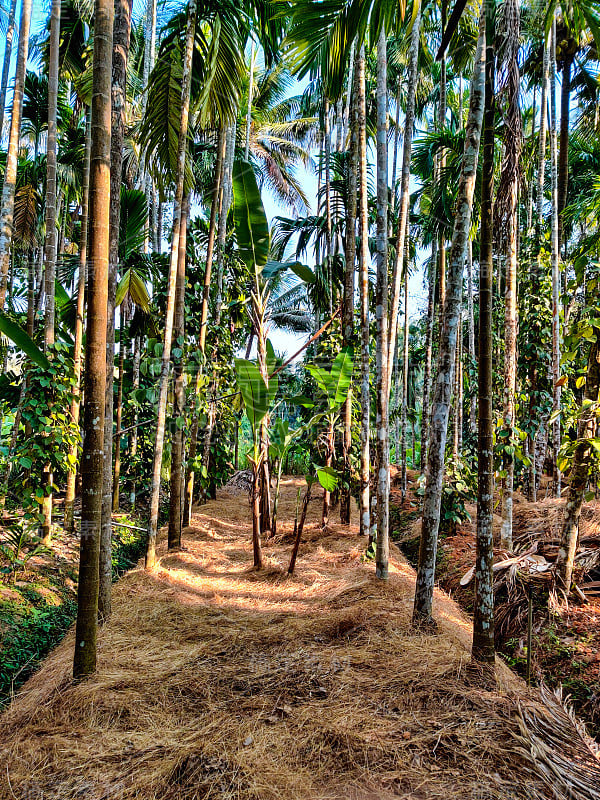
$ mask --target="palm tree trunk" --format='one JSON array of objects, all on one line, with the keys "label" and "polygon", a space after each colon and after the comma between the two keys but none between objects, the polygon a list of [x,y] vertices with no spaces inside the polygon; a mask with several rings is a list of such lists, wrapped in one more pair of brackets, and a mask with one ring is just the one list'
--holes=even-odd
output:
[{"label": "palm tree trunk", "polygon": [[208,317],[208,309],[214,252],[214,248],[217,228],[217,220],[223,192],[222,185],[222,175],[227,139],[227,129],[224,124],[219,131],[217,146],[217,153],[213,183],[213,187],[209,225],[204,279],[199,339],[199,348],[204,354],[206,338],[206,329]]},{"label": "palm tree trunk", "polygon": [[157,415],[157,425],[154,452],[146,561],[146,569],[152,569],[156,561],[156,539],[158,528],[159,498],[166,415],[166,409],[175,301],[182,205],[184,186],[191,83],[191,66],[195,33],[197,6],[197,0],[190,0],[187,11],[186,43],[182,77],[181,112],[178,140],[176,186],[170,263],[167,287],[167,304],[165,323]]},{"label": "palm tree trunk", "polygon": [[12,50],[12,45],[14,34],[17,0],[11,0],[5,37],[5,41],[3,67],[0,83],[0,139],[2,138],[3,132],[7,90]]},{"label": "palm tree trunk", "polygon": [[[171,455],[169,519],[168,534],[168,550],[181,548],[183,504],[182,489],[184,446],[184,425],[179,423],[185,419],[185,395],[183,354],[176,360],[174,366],[174,392],[173,415],[176,425],[172,438]],[[176,341],[184,336],[185,310],[185,283],[187,222],[189,210],[189,200],[186,194],[182,202],[179,244],[179,253],[174,315],[173,336]]]},{"label": "palm tree trunk", "polygon": [[360,500],[360,535],[367,536],[370,532],[370,341],[369,318],[369,268],[370,260],[369,241],[367,137],[366,123],[365,47],[361,46],[356,67],[357,97],[358,160],[360,193],[359,222],[360,247],[359,258],[361,357],[360,377],[361,383],[361,435]]},{"label": "palm tree trunk", "polygon": [[[515,402],[516,385],[517,349],[517,220],[516,186],[514,186],[514,205],[510,213],[506,260],[505,265],[506,274],[505,305],[505,361],[504,380],[503,439],[504,446],[514,446]],[[502,520],[500,538],[501,548],[512,551],[514,467],[514,455],[505,451],[503,458],[503,468],[504,472],[502,500]]]},{"label": "palm tree trunk", "polygon": [[[70,413],[75,426],[79,424],[80,408],[80,395],[82,364],[82,352],[84,319],[88,230],[88,214],[91,146],[91,116],[88,108],[86,115],[86,128],[84,165],[81,212],[81,226],[79,246],[79,267],[74,344],[74,369],[75,385],[71,400]],[[64,529],[70,533],[74,528],[74,505],[76,482],[77,445],[70,447],[69,458],[71,468],[67,474],[64,511]]]},{"label": "palm tree trunk", "polygon": [[248,96],[246,120],[245,147],[245,160],[248,161],[250,149],[250,137],[252,122],[252,105],[254,89],[254,72],[255,50],[255,44],[253,39],[251,45],[251,50],[249,72],[249,81]]},{"label": "palm tree trunk", "polygon": [[46,196],[46,205],[45,224],[46,228],[45,247],[45,292],[46,296],[44,341],[46,348],[54,343],[55,313],[55,282],[57,245],[56,238],[56,197],[57,185],[56,181],[57,161],[57,118],[59,55],[61,0],[52,0],[49,42],[48,85],[48,118],[47,141]]},{"label": "palm tree trunk", "polygon": [[376,296],[376,368],[377,452],[376,456],[377,518],[376,576],[381,579],[388,579],[389,546],[389,441],[388,312],[388,237],[387,214],[388,195],[387,106],[387,44],[385,26],[382,26],[377,45],[377,273]]},{"label": "palm tree trunk", "polygon": [[536,230],[538,242],[540,240],[543,223],[544,179],[546,155],[547,114],[548,96],[550,47],[546,41],[544,41],[542,75],[541,96],[540,119],[538,146],[537,183],[536,190]]},{"label": "palm tree trunk", "polygon": [[495,69],[494,39],[495,17],[495,0],[484,0],[486,27],[485,98],[483,149],[483,171],[481,207],[479,312],[479,348],[478,391],[479,401],[478,456],[477,547],[475,578],[475,594],[472,657],[474,661],[483,663],[493,669],[495,655],[494,639],[493,544],[493,492],[494,484],[493,461],[493,432],[492,327],[493,295],[493,188],[495,100],[494,95]]},{"label": "palm tree trunk", "polygon": [[565,244],[564,227],[564,210],[566,206],[568,190],[568,158],[570,113],[571,69],[573,56],[567,55],[564,60],[562,67],[560,137],[558,163],[558,230],[559,252]]},{"label": "palm tree trunk", "polygon": [[[469,239],[467,251],[467,280],[468,302],[468,313],[469,323],[468,340],[469,356],[471,364],[474,365],[476,360],[475,343],[474,301],[473,276],[472,241]],[[471,395],[469,409],[469,426],[472,437],[475,437],[477,430],[476,414],[477,410],[477,400],[475,392],[471,391]]]},{"label": "palm tree trunk", "polygon": [[[527,192],[526,221],[526,234],[531,236],[533,223],[533,196],[534,192],[533,169]],[[537,84],[533,87],[532,110],[531,135],[530,137],[532,152],[535,145],[536,130],[535,127],[536,123],[537,103]],[[546,48],[544,42],[544,54]],[[543,111],[540,116],[540,122]],[[545,79],[543,75],[542,81]]]},{"label": "palm tree trunk", "polygon": [[403,83],[400,79],[396,99],[396,103],[395,128],[394,135],[393,156],[391,182],[391,195],[390,206],[392,216],[395,208],[397,175],[398,155],[401,136],[400,129],[400,113]]},{"label": "palm tree trunk", "polygon": [[107,320],[106,381],[105,421],[104,426],[104,482],[102,506],[102,531],[100,547],[100,570],[99,615],[102,622],[110,618],[112,602],[112,515],[113,493],[113,426],[114,392],[115,316],[115,304],[119,258],[119,242],[123,144],[124,140],[127,82],[127,66],[131,27],[132,0],[115,0],[112,64],[111,161],[109,273]]},{"label": "palm tree trunk", "polygon": [[[220,129],[218,139],[209,225],[200,327],[198,342],[201,353],[205,352],[206,333],[211,277],[219,207],[222,205],[222,191],[223,164],[227,140],[227,128],[223,125]],[[190,437],[187,472],[185,482],[185,489],[183,525],[188,527],[191,523],[195,475],[194,464],[197,453],[199,425],[199,413],[197,407],[194,411]],[[200,390],[202,375],[202,369],[198,366],[194,396],[196,404]]]},{"label": "palm tree trunk", "polygon": [[[141,344],[141,338],[139,335],[134,338],[133,347],[132,382],[132,388],[134,392],[139,388],[140,380]],[[139,417],[137,410],[134,413],[133,423],[134,427],[131,434],[129,454],[133,462],[137,454],[138,434],[137,428]],[[130,492],[130,502],[132,511],[135,507],[136,501],[136,492],[135,473],[132,469],[132,484]]]},{"label": "palm tree trunk", "polygon": [[[348,206],[346,224],[345,259],[345,272],[342,322],[343,346],[352,346],[354,342],[354,307],[356,252],[357,190],[358,184],[358,115],[356,106],[352,102],[351,107],[352,121],[351,125]],[[352,388],[350,387],[344,406],[344,425],[343,448],[344,475],[340,499],[340,522],[344,525],[351,525],[350,456],[352,441]]]},{"label": "palm tree trunk", "polygon": [[[408,392],[409,348],[409,325],[408,302],[409,296],[408,263],[408,252],[405,257],[404,268],[404,316],[403,349],[402,388],[401,431],[401,492],[402,502],[405,501],[407,493],[407,426]],[[406,250],[408,250],[408,235],[406,238]]]},{"label": "palm tree trunk", "polygon": [[11,257],[11,249],[18,156],[21,126],[24,85],[28,55],[32,0],[22,0],[21,19],[20,24],[16,71],[14,82],[10,132],[0,210],[0,311],[4,309],[8,284],[8,279]]},{"label": "palm tree trunk", "polygon": [[[56,234],[57,168],[57,113],[61,0],[53,0],[51,10],[49,44],[48,81],[48,113],[47,146],[46,189],[44,268],[45,272],[45,292],[46,300],[44,326],[44,349],[46,350],[54,344],[55,336],[55,285],[57,242]],[[46,464],[42,474],[42,482],[45,492],[41,509],[42,517],[41,526],[42,542],[47,545],[50,541],[52,526],[53,496],[52,491],[53,475],[50,465]]]},{"label": "palm tree trunk", "polygon": [[427,464],[428,452],[430,417],[430,399],[432,376],[433,350],[433,341],[435,318],[436,271],[437,255],[437,238],[432,243],[432,252],[428,270],[428,300],[426,328],[424,373],[423,380],[423,392],[421,422],[421,438],[420,468],[423,473]]},{"label": "palm tree trunk", "polygon": [[[142,82],[144,91],[142,97],[142,116],[146,114],[147,93],[150,75],[154,66],[156,49],[157,7],[157,0],[147,0],[145,12],[145,36],[144,59],[142,70]],[[149,235],[150,222],[151,209],[156,210],[156,199],[150,175],[145,175],[143,183],[146,197],[148,211],[147,230]],[[156,246],[156,240],[153,247],[158,253],[160,245]],[[148,234],[146,240],[146,251],[150,238]],[[160,244],[160,235],[157,231],[157,240]],[[157,229],[161,227],[157,224]]]},{"label": "palm tree trunk", "polygon": [[519,184],[521,177],[519,163],[522,145],[522,128],[519,95],[520,78],[518,60],[518,41],[520,33],[520,14],[517,2],[505,2],[502,7],[504,18],[503,28],[511,30],[513,42],[507,44],[503,51],[505,78],[503,90],[507,106],[505,114],[506,128],[504,139],[504,152],[498,204],[507,228],[505,270],[505,340],[504,395],[502,442],[504,446],[503,461],[504,473],[502,499],[502,520],[500,536],[501,546],[510,551],[512,547],[514,468],[514,441],[517,358],[517,283],[519,216]]},{"label": "palm tree trunk", "polygon": [[559,413],[561,406],[560,363],[561,334],[560,327],[560,246],[558,200],[558,176],[556,126],[556,98],[555,94],[556,78],[555,46],[556,38],[555,22],[554,20],[551,34],[552,68],[552,79],[550,99],[551,113],[550,143],[551,157],[551,263],[552,285],[552,367],[553,389],[553,413],[555,417],[552,427],[553,457],[553,489],[556,497],[560,497],[561,491],[561,475],[558,466],[558,454],[561,442],[561,425]]},{"label": "palm tree trunk", "polygon": [[485,20],[482,12],[480,20],[478,41],[470,94],[470,103],[460,181],[457,194],[456,213],[449,262],[447,289],[441,334],[437,375],[434,390],[427,460],[426,479],[413,616],[416,624],[431,624],[433,596],[444,468],[444,459],[456,356],[457,332],[462,300],[462,279],[468,244],[484,111]]},{"label": "palm tree trunk", "polygon": [[387,369],[388,392],[397,339],[398,312],[399,308],[403,274],[404,244],[407,232],[408,210],[410,195],[410,180],[412,141],[415,115],[416,95],[418,76],[418,62],[422,8],[419,2],[411,33],[408,57],[408,71],[406,95],[406,110],[404,126],[403,154],[400,193],[400,205],[398,215],[398,224],[396,244],[396,255],[393,269],[390,308],[387,353],[388,362]]},{"label": "palm tree trunk", "polygon": [[331,261],[332,255],[332,221],[331,198],[331,143],[330,120],[330,106],[329,99],[325,98],[324,105],[324,138],[325,178],[325,205],[326,227],[326,249],[328,285],[329,307],[329,315],[331,316],[333,310],[332,283],[332,265]]},{"label": "palm tree trunk", "polygon": [[111,125],[111,77],[114,0],[95,0],[94,21],[94,37],[89,208],[90,223],[89,242],[90,260],[87,313],[84,424],[84,436],[81,463],[82,492],[81,533],[77,616],[73,673],[76,680],[91,674],[96,670],[96,641],[98,618],[99,562],[102,515],[106,365],[106,347],[109,253]]},{"label": "palm tree trunk", "polygon": [[115,418],[114,457],[114,469],[112,485],[113,489],[112,498],[112,509],[114,513],[119,510],[120,494],[121,454],[122,422],[123,389],[124,381],[125,345],[125,334],[127,323],[127,316],[122,304],[120,315],[119,338],[119,356],[118,369],[119,373],[117,393],[117,405]]},{"label": "palm tree trunk", "polygon": [[219,218],[217,245],[217,282],[215,302],[215,323],[218,327],[221,318],[224,274],[224,260],[227,229],[227,221],[232,201],[232,175],[235,152],[236,134],[237,128],[235,121],[228,127],[227,134],[226,147],[223,165],[222,186],[222,200]]}]

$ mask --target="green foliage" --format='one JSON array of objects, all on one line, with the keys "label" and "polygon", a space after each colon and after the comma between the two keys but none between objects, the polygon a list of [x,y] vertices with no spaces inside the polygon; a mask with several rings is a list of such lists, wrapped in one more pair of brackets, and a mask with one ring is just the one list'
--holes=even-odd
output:
[{"label": "green foliage", "polygon": [[50,365],[47,358],[22,328],[5,314],[0,311],[0,332],[9,338],[20,350],[24,352],[33,363],[42,369],[48,369]]},{"label": "green foliage", "polygon": [[76,605],[72,599],[65,599],[61,605],[55,606],[45,603],[39,607],[28,608],[16,603],[0,602],[0,628],[4,631],[0,646],[0,703],[10,698],[11,693],[24,683],[36,668],[38,662],[62,639],[75,617]]},{"label": "green foliage", "polygon": [[264,379],[256,363],[243,359],[235,359],[235,365],[237,384],[243,399],[246,414],[255,435],[257,434],[260,424],[268,412],[271,403],[277,388],[277,377],[269,379],[267,384]]},{"label": "green foliage", "polygon": [[40,519],[38,508],[43,501],[45,495],[57,489],[52,485],[43,486],[42,473],[46,468],[56,476],[75,470],[76,464],[71,452],[72,446],[79,443],[79,429],[74,424],[69,412],[70,401],[76,388],[72,362],[65,345],[55,344],[49,350],[49,366],[45,369],[34,366],[27,372],[27,384],[22,403],[21,425],[27,426],[28,435],[19,435],[12,462],[12,486],[24,509],[28,520],[35,522]]},{"label": "green foliage", "polygon": [[336,357],[329,372],[322,367],[312,364],[307,364],[306,368],[309,372],[325,396],[327,409],[330,413],[340,408],[346,400],[351,383],[353,368],[353,348],[347,347],[340,351]]},{"label": "green foliage", "polygon": [[[455,533],[458,525],[466,521],[470,521],[471,517],[466,508],[466,504],[474,502],[477,495],[477,476],[464,461],[449,463],[445,472],[442,490],[440,521],[440,531]],[[421,479],[417,494],[423,497],[425,490],[424,477]]]},{"label": "green foliage", "polygon": [[15,579],[18,572],[24,569],[27,563],[32,557],[50,552],[48,548],[41,543],[39,537],[33,535],[24,522],[17,522],[7,526],[3,530],[3,540],[0,546],[0,555],[7,561],[7,565],[0,568],[0,574],[6,575]]},{"label": "green foliage", "polygon": [[234,161],[233,173],[234,217],[236,236],[239,256],[249,269],[259,273],[267,263],[270,245],[269,227],[253,167],[250,163],[241,159]]}]

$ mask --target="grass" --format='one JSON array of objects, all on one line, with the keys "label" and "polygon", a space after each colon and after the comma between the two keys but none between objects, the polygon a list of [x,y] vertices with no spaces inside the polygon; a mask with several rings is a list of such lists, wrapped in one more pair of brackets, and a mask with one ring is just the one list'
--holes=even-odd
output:
[{"label": "grass", "polygon": [[[36,568],[28,567],[15,584],[4,587],[4,598],[0,593],[0,706],[7,703],[14,694],[36,670],[40,662],[65,636],[76,616],[75,585],[77,578],[76,565],[65,566],[62,562],[58,571],[42,566]],[[113,579],[117,580],[125,572],[135,566],[145,549],[145,535],[139,531],[115,526],[113,537]],[[121,513],[115,520],[130,525],[141,526],[140,521]]]}]

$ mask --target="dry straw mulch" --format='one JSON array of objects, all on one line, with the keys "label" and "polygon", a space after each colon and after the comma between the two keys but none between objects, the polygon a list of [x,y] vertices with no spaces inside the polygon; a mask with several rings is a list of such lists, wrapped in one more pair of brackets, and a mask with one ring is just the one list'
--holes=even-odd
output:
[{"label": "dry straw mulch", "polygon": [[[167,555],[163,542],[159,569],[151,575],[135,569],[115,586],[113,618],[101,632],[98,674],[77,686],[70,681],[73,634],[49,657],[2,718],[0,737],[0,798],[48,800],[139,798],[146,800],[272,800],[385,800],[389,798],[468,798],[472,800],[568,797],[563,785],[552,789],[539,733],[553,703],[528,692],[504,665],[498,664],[499,690],[481,690],[467,676],[470,622],[444,593],[436,593],[437,634],[415,633],[409,625],[415,575],[395,551],[388,584],[375,581],[372,564],[362,562],[364,544],[355,531],[333,525],[325,534],[318,529],[319,499],[314,499],[294,578],[285,576],[299,480],[284,481],[278,539],[265,547],[267,568],[261,573],[252,572],[248,505],[244,498],[224,492],[197,511],[181,552]],[[560,767],[569,775],[569,765],[593,776],[598,762],[582,736],[576,762]],[[586,779],[573,798],[597,798]],[[561,722],[566,740],[579,736],[573,723]]]}]

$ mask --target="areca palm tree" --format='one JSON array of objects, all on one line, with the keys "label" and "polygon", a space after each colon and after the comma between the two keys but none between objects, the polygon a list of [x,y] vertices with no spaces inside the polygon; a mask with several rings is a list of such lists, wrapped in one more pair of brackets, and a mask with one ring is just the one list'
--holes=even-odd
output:
[{"label": "areca palm tree", "polygon": [[89,248],[91,269],[88,278],[88,306],[86,348],[84,427],[86,434],[83,445],[81,464],[82,492],[81,535],[76,638],[73,673],[75,679],[81,679],[95,672],[99,581],[99,563],[102,511],[105,390],[106,382],[106,339],[109,249],[111,84],[112,38],[114,4],[112,0],[94,0],[94,41],[90,181],[90,231]]},{"label": "areca palm tree", "polygon": [[22,0],[16,73],[14,83],[10,131],[6,165],[0,210],[0,311],[4,308],[7,290],[10,261],[10,252],[14,207],[18,151],[21,131],[23,96],[29,48],[29,35],[32,5],[31,0]]}]

